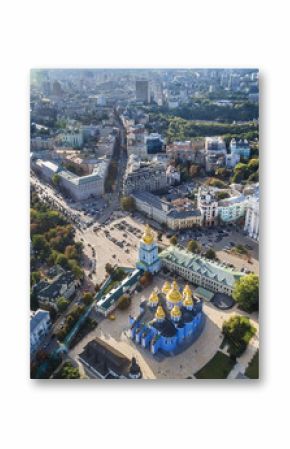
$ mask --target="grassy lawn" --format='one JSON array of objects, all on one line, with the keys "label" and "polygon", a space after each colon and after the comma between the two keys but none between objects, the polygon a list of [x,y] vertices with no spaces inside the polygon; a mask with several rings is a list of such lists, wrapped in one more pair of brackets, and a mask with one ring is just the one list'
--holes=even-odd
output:
[{"label": "grassy lawn", "polygon": [[259,379],[259,351],[257,351],[254,356],[247,369],[245,372],[245,375],[251,379]]},{"label": "grassy lawn", "polygon": [[235,361],[230,359],[227,355],[219,351],[218,351],[212,359],[199,371],[194,375],[198,379],[225,379],[235,364]]}]

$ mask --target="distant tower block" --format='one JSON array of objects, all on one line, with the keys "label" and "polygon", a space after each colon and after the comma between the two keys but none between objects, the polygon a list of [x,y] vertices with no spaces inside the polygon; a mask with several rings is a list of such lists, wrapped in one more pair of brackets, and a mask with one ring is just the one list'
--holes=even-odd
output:
[{"label": "distant tower block", "polygon": [[143,79],[141,80],[136,80],[136,100],[144,103],[148,103],[150,99],[149,96],[149,84],[148,80]]},{"label": "distant tower block", "polygon": [[144,233],[140,241],[139,250],[139,254],[137,264],[136,263],[137,268],[144,270],[142,271],[147,271],[151,273],[157,273],[160,269],[160,261],[158,253],[158,246],[154,239],[153,233],[149,225],[146,225]]}]

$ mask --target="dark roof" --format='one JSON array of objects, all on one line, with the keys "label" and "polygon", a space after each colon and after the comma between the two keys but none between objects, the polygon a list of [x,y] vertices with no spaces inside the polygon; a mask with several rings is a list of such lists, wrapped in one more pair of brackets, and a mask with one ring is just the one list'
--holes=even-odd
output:
[{"label": "dark roof", "polygon": [[85,347],[83,352],[80,354],[80,358],[90,365],[97,371],[104,376],[108,374],[110,369],[119,376],[124,375],[126,378],[130,369],[131,362],[127,357],[111,346],[102,340],[97,338],[88,343]]},{"label": "dark roof", "polygon": [[180,218],[180,219],[189,217],[194,216],[201,216],[201,214],[200,210],[196,209],[192,209],[190,210],[172,210],[168,215],[169,217],[176,218]]},{"label": "dark roof", "polygon": [[63,285],[70,285],[74,280],[74,275],[71,271],[67,271],[62,273],[57,276],[49,283],[44,281],[41,281],[35,286],[35,290],[37,294],[40,298],[44,298],[49,300],[58,297],[60,294],[61,289]]},{"label": "dark roof", "polygon": [[164,320],[160,322],[156,320],[155,322],[155,319],[152,323],[152,326],[160,332],[162,336],[167,337],[171,337],[175,336],[177,332],[175,327],[173,323],[167,318],[164,319]]}]

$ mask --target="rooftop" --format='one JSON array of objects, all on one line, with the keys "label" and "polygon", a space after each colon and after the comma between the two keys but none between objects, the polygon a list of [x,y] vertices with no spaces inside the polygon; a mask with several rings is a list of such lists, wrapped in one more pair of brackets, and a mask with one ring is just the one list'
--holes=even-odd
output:
[{"label": "rooftop", "polygon": [[32,315],[30,321],[30,330],[31,334],[36,328],[43,320],[47,320],[47,318],[50,318],[49,312],[45,310],[39,309],[34,313]]},{"label": "rooftop", "polygon": [[192,271],[208,278],[210,278],[226,285],[233,287],[234,283],[238,280],[244,275],[242,272],[235,271],[229,268],[218,262],[207,259],[204,257],[190,252],[186,250],[176,246],[171,246],[161,252],[159,256],[162,259],[168,260],[177,265],[182,266]]}]

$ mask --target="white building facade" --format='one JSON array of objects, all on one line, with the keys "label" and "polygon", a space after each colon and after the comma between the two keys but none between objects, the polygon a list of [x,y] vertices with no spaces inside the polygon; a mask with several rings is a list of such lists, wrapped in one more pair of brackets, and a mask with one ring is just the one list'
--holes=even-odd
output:
[{"label": "white building facade", "polygon": [[31,353],[35,353],[40,346],[43,340],[50,330],[52,325],[49,312],[45,310],[39,309],[32,314],[30,321],[30,341]]},{"label": "white building facade", "polygon": [[259,196],[253,196],[253,197],[249,199],[246,212],[245,223],[244,229],[248,234],[250,237],[258,241],[259,241]]}]

